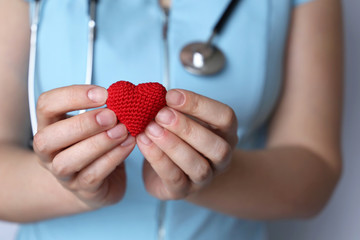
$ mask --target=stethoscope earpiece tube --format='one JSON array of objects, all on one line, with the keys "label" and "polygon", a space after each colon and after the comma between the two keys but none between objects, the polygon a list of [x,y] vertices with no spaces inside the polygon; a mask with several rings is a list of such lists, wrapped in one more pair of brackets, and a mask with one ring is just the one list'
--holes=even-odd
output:
[{"label": "stethoscope earpiece tube", "polygon": [[35,0],[35,4],[34,8],[32,12],[31,23],[30,48],[29,58],[28,81],[28,100],[29,104],[30,118],[33,136],[37,133],[37,119],[36,112],[35,87],[36,62],[37,58],[36,59],[37,50],[37,40],[40,16],[40,0]]},{"label": "stethoscope earpiece tube", "polygon": [[[89,85],[92,83],[93,79],[94,58],[95,39],[96,37],[96,12],[98,0],[89,0],[88,9],[89,7],[89,12],[88,33],[88,42],[87,59],[87,63],[85,80],[85,84]],[[81,110],[80,109],[79,114],[86,112],[86,110]]]},{"label": "stethoscope earpiece tube", "polygon": [[86,79],[85,84],[92,84],[93,72],[94,51],[94,47],[96,35],[96,16],[97,0],[89,0],[89,16],[88,29],[89,27],[88,34],[88,43],[87,60],[87,64]]},{"label": "stethoscope earpiece tube", "polygon": [[[28,95],[30,118],[33,136],[37,133],[37,121],[36,110],[35,87],[35,83],[37,52],[37,44],[38,32],[40,17],[40,10],[41,0],[35,0],[34,7],[32,12],[31,23],[30,50],[29,57],[28,84]],[[88,41],[87,62],[86,75],[85,84],[91,84],[93,76],[94,52],[94,46],[96,34],[96,7],[99,0],[89,0],[89,21],[88,25],[89,31]],[[79,113],[80,114],[86,111],[84,110],[80,110]]]}]

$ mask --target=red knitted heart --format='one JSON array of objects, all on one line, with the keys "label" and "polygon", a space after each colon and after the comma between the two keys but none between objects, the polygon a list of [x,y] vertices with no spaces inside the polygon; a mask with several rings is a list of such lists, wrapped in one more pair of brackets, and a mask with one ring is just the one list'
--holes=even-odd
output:
[{"label": "red knitted heart", "polygon": [[158,112],[166,105],[166,101],[165,97],[166,93],[166,89],[159,83],[143,83],[136,86],[129,82],[125,81],[118,81],[110,86],[108,89],[108,99],[106,103],[108,108],[114,111],[119,121],[125,125],[132,136],[135,136],[144,131],[146,127],[155,117]]}]

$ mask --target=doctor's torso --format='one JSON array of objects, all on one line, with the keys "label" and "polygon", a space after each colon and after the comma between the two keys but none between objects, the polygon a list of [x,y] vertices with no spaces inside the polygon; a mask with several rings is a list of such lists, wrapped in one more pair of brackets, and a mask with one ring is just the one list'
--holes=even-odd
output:
[{"label": "doctor's torso", "polygon": [[[114,82],[121,80],[131,81],[135,84],[146,82],[163,82],[166,65],[169,64],[170,88],[181,88],[190,90],[225,103],[232,107],[236,113],[239,123],[238,133],[240,140],[239,147],[250,148],[262,147],[265,136],[263,130],[266,122],[278,99],[281,86],[283,56],[289,21],[293,7],[293,0],[244,0],[238,6],[221,34],[214,39],[214,43],[224,52],[227,60],[224,70],[219,74],[208,77],[191,75],[182,68],[179,56],[183,46],[193,41],[206,41],[210,35],[214,26],[230,1],[208,0],[172,0],[168,31],[169,59],[167,64],[164,56],[163,25],[163,12],[156,0],[101,0],[97,8],[97,29],[94,59],[93,83],[107,88]],[[231,239],[264,240],[266,235],[263,223],[232,218],[183,201],[171,201],[164,204],[149,195],[143,187],[141,171],[143,158],[137,148],[126,161],[127,177],[127,189],[124,199],[118,204],[93,212],[25,225],[21,229],[18,239],[157,239],[160,223],[165,231],[165,239]],[[35,90],[37,95],[44,91],[63,86],[84,83],[86,74],[87,45],[88,35],[88,0],[43,0],[38,41],[38,53]]]}]

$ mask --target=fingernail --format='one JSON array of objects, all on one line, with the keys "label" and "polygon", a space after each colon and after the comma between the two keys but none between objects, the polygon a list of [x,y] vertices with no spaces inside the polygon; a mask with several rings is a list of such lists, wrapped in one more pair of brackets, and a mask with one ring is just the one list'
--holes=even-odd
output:
[{"label": "fingernail", "polygon": [[111,129],[107,131],[107,135],[111,138],[113,139],[117,139],[122,137],[127,134],[127,130],[125,126],[122,124],[118,124],[118,125]]},{"label": "fingernail", "polygon": [[98,103],[105,102],[107,97],[107,92],[104,88],[98,87],[97,87],[90,89],[88,92],[88,98],[92,101],[96,103]]},{"label": "fingernail", "polygon": [[167,108],[164,108],[157,114],[156,119],[160,122],[167,125],[171,124],[175,118],[175,115],[172,110],[171,110]]},{"label": "fingernail", "polygon": [[181,105],[184,103],[185,99],[185,98],[184,94],[176,90],[171,90],[167,93],[166,98],[168,104],[176,106]]},{"label": "fingernail", "polygon": [[135,142],[135,138],[133,136],[129,135],[127,139],[121,144],[122,147],[126,147],[131,145]]},{"label": "fingernail", "polygon": [[102,111],[96,115],[96,120],[100,126],[104,127],[107,126],[114,124],[114,116],[112,112],[108,111]]},{"label": "fingernail", "polygon": [[157,124],[153,122],[148,125],[147,129],[150,134],[151,135],[155,137],[159,137],[163,135],[164,131],[164,129]]},{"label": "fingernail", "polygon": [[143,133],[139,135],[138,136],[138,140],[144,144],[147,145],[149,145],[153,142]]}]

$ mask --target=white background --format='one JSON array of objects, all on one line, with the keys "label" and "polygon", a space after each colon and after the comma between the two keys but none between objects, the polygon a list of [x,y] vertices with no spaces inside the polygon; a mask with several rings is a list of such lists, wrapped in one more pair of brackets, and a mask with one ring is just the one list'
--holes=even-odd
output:
[{"label": "white background", "polygon": [[[360,160],[360,125],[360,62],[360,0],[343,0],[345,16],[346,63],[345,111],[344,112],[343,137],[344,163],[344,172],[343,177],[336,191],[334,196],[326,208],[319,216],[312,220],[308,221],[291,221],[275,222],[270,224],[270,236],[271,240],[351,240],[360,240]],[[16,230],[16,225],[0,222],[0,240],[12,240]]]}]

